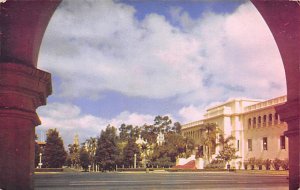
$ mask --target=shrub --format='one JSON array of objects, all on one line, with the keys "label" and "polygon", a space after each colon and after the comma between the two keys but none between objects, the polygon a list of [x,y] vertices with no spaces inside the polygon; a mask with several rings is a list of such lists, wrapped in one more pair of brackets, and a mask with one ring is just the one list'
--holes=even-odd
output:
[{"label": "shrub", "polygon": [[225,167],[225,163],[226,165],[225,161],[217,159],[215,159],[211,161],[212,162],[205,166],[205,169],[212,169],[210,168],[215,169],[224,169]]},{"label": "shrub", "polygon": [[272,165],[275,170],[279,170],[282,162],[283,161],[277,158],[274,160],[273,159]]},{"label": "shrub", "polygon": [[251,170],[254,170],[254,168],[256,164],[255,157],[252,157],[248,159],[249,165],[251,166]]},{"label": "shrub", "polygon": [[250,162],[246,161],[244,163],[244,169],[247,170],[249,165],[249,163]]},{"label": "shrub", "polygon": [[238,169],[240,170],[242,166],[242,162],[240,161],[238,161]]},{"label": "shrub", "polygon": [[260,169],[258,170],[262,170],[263,161],[260,157],[260,159],[255,159],[254,161],[255,165]]},{"label": "shrub", "polygon": [[263,165],[265,166],[266,170],[270,170],[270,169],[272,162],[270,159],[267,159],[263,161]]},{"label": "shrub", "polygon": [[288,170],[289,168],[289,161],[290,160],[286,159],[281,161],[280,166],[281,166],[283,170]]}]

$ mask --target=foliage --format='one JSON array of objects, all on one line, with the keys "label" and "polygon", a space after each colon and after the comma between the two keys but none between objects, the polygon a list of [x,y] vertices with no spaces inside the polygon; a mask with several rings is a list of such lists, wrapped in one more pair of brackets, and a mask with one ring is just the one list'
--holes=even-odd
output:
[{"label": "foliage", "polygon": [[152,166],[157,166],[165,168],[167,168],[171,167],[175,165],[175,163],[171,161],[170,157],[164,156],[165,157],[161,157],[157,159],[157,160],[152,163],[154,165]]},{"label": "foliage", "polygon": [[252,170],[254,170],[255,162],[256,158],[255,160],[255,157],[252,157],[248,159],[248,162],[251,167]]},{"label": "foliage", "polygon": [[272,165],[275,170],[279,170],[282,162],[283,161],[277,158],[275,158],[272,163]]},{"label": "foliage", "polygon": [[[150,161],[150,165],[153,167],[157,167],[155,166],[161,167],[163,167],[169,164],[166,163],[171,163],[172,161],[170,157],[170,153],[168,151],[168,147],[166,146],[160,146],[156,145],[154,149],[154,151],[152,155]],[[173,162],[174,164],[174,161]]]},{"label": "foliage", "polygon": [[141,157],[139,148],[138,146],[133,139],[129,139],[128,142],[124,148],[123,153],[123,165],[124,163],[125,167],[129,167],[134,165],[134,154],[136,154],[136,158],[137,164],[140,160],[141,162]]},{"label": "foliage", "polygon": [[63,141],[61,137],[59,136],[59,132],[55,129],[49,129],[47,132],[47,138],[44,153],[45,166],[48,168],[58,168],[62,167],[65,162],[67,154],[64,148]]},{"label": "foliage", "polygon": [[178,134],[181,134],[181,131],[182,127],[180,123],[179,122],[175,122],[173,128],[172,126],[172,131],[173,131]]},{"label": "foliage", "polygon": [[82,168],[86,171],[87,171],[88,167],[90,164],[89,155],[85,148],[83,146],[80,150],[80,164]]},{"label": "foliage", "polygon": [[167,132],[171,131],[171,127],[172,121],[168,116],[161,116],[159,115],[155,117],[154,122],[154,126],[158,128],[158,131],[160,131],[164,133],[169,133]]},{"label": "foliage", "polygon": [[272,163],[273,162],[269,159],[267,159],[263,161],[263,164],[266,168],[266,170],[269,170]]},{"label": "foliage", "polygon": [[98,138],[98,143],[96,151],[96,161],[100,166],[102,170],[112,170],[114,169],[116,164],[117,164],[118,155],[119,153],[117,145],[118,138],[116,132],[116,128],[112,126],[108,125],[105,131],[102,130],[99,139]]},{"label": "foliage", "polygon": [[289,168],[289,161],[290,160],[286,159],[281,161],[281,165],[279,166],[281,166],[283,170],[288,170]]},{"label": "foliage", "polygon": [[214,152],[214,150],[217,144],[216,141],[216,137],[219,131],[216,124],[214,123],[208,123],[203,125],[201,130],[204,131],[204,135],[202,139],[202,143],[206,148],[205,147],[206,152],[205,154],[207,158],[208,161],[210,162],[211,157]]},{"label": "foliage", "polygon": [[248,169],[248,165],[250,165],[249,162],[250,161],[244,161],[244,167],[246,171]]},{"label": "foliage", "polygon": [[156,143],[156,139],[159,132],[158,133],[158,128],[157,128],[153,125],[146,125],[146,124],[141,127],[141,135],[151,146],[151,144],[155,144]]},{"label": "foliage", "polygon": [[255,159],[255,164],[259,169],[260,171],[262,169],[263,161],[260,157],[259,159]]},{"label": "foliage", "polygon": [[86,152],[87,151],[90,164],[92,164],[92,166],[95,166],[96,162],[96,156],[95,158],[97,146],[97,139],[92,137],[90,137],[90,138],[86,140],[84,144],[85,148]]},{"label": "foliage", "polygon": [[[170,165],[168,162],[171,162],[173,166],[174,165],[178,157],[188,157],[191,155],[194,148],[195,147],[194,142],[192,139],[183,137],[183,136],[174,132],[170,132],[166,135],[165,139],[165,143],[161,146],[156,145],[152,156],[151,159],[151,163],[155,165],[162,166]],[[159,164],[159,160],[164,161],[164,163],[168,163],[169,164],[163,164],[163,163]]]},{"label": "foliage", "polygon": [[[183,156],[185,157],[191,155],[194,148],[194,141],[189,138],[184,138],[181,134],[181,124],[178,122],[172,124],[172,120],[167,116],[161,116],[156,116],[152,125],[144,125],[140,127],[134,127],[131,125],[122,124],[119,128],[120,134],[119,133],[120,138],[118,144],[119,153],[118,163],[127,167],[132,166],[133,162],[134,151],[137,155],[137,159],[141,161],[141,155],[143,155],[147,163],[149,161],[148,165],[172,165],[175,163],[178,156]],[[157,137],[160,132],[164,133],[165,139],[165,143],[161,146],[157,146],[156,141]],[[134,143],[139,135],[148,143],[139,147]]]},{"label": "foliage", "polygon": [[255,165],[258,166],[262,166],[263,165],[263,161],[260,157],[259,159],[255,159]]},{"label": "foliage", "polygon": [[225,161],[225,163],[229,163],[232,160],[238,158],[236,155],[237,150],[235,149],[233,144],[230,142],[235,139],[233,136],[230,136],[226,138],[225,138],[223,134],[219,135],[219,142],[218,144],[221,148],[217,157],[218,158]]},{"label": "foliage", "polygon": [[80,163],[80,154],[79,145],[75,144],[70,144],[68,145],[69,153],[67,160],[70,165],[71,166],[77,168],[79,167]]},{"label": "foliage", "polygon": [[214,169],[224,169],[225,167],[226,162],[223,160],[217,159],[213,159],[209,164],[204,167],[207,169],[211,168]]},{"label": "foliage", "polygon": [[141,130],[139,126],[134,127],[131,125],[122,124],[119,129],[120,133],[119,136],[121,141],[128,141],[130,139],[136,139],[140,133]]}]

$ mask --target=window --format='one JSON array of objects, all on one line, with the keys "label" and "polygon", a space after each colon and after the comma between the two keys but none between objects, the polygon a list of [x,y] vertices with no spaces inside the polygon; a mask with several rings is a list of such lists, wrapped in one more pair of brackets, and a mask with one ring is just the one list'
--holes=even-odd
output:
[{"label": "window", "polygon": [[268,150],[268,146],[267,137],[264,137],[263,140],[263,150]]},{"label": "window", "polygon": [[259,116],[258,119],[258,127],[262,126],[261,125],[261,116]]},{"label": "window", "polygon": [[265,114],[263,117],[263,126],[266,126],[267,118],[267,116]]},{"label": "window", "polygon": [[253,118],[253,126],[255,129],[256,125],[256,118]]},{"label": "window", "polygon": [[286,147],[285,136],[280,136],[280,148],[282,149],[286,149]]},{"label": "window", "polygon": [[248,151],[252,151],[252,139],[248,139]]},{"label": "window", "polygon": [[278,124],[279,120],[279,116],[278,113],[275,113],[275,124]]},{"label": "window", "polygon": [[237,140],[237,151],[239,151],[239,140]]},{"label": "window", "polygon": [[273,117],[272,114],[269,114],[269,122],[268,120],[269,124],[269,125],[273,125],[272,124]]},{"label": "window", "polygon": [[248,121],[248,129],[252,128],[251,127],[251,118],[249,118]]}]

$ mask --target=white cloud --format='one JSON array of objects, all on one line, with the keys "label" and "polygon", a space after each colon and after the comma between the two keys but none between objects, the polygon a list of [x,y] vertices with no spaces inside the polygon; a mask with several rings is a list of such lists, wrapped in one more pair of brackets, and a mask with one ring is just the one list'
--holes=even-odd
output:
[{"label": "white cloud", "polygon": [[189,106],[181,108],[178,113],[181,118],[183,122],[182,124],[188,123],[194,121],[200,120],[203,119],[203,116],[205,112],[205,109],[202,107],[197,107],[193,105],[189,105]]},{"label": "white cloud", "polygon": [[122,112],[114,118],[111,119],[103,118],[89,114],[83,114],[78,106],[70,104],[60,103],[51,103],[44,107],[40,107],[37,111],[42,122],[42,125],[37,127],[37,130],[41,130],[45,132],[50,128],[57,128],[65,143],[67,145],[73,142],[73,139],[76,133],[79,135],[81,142],[90,137],[96,137],[100,134],[101,130],[105,129],[108,124],[112,125],[118,128],[123,123],[127,124],[131,124],[135,126],[140,126],[146,123],[149,124],[153,124],[154,116],[150,115],[146,115],[135,113],[131,113],[127,111]]},{"label": "white cloud", "polygon": [[230,97],[243,96],[258,98],[270,98],[285,93],[285,80],[281,59],[274,40],[267,26],[253,5],[249,2],[241,6],[231,14],[220,14],[209,12],[198,19],[193,20],[188,13],[179,8],[172,8],[171,13],[180,26],[172,26],[165,17],[154,13],[148,15],[142,20],[137,20],[134,15],[136,11],[133,7],[111,1],[87,1],[76,3],[79,1],[64,1],[61,6],[56,12],[47,30],[41,51],[40,62],[40,67],[60,77],[61,83],[56,93],[65,97],[85,97],[98,98],[105,90],[112,90],[130,96],[140,96],[150,98],[162,98],[177,97],[181,103],[197,105],[214,101],[224,101]]},{"label": "white cloud", "polygon": [[125,112],[122,112],[115,118],[111,120],[111,124],[114,126],[119,126],[124,123],[127,124],[129,124],[135,126],[141,126],[145,124],[152,124],[155,117],[151,115],[146,115],[135,113],[131,113],[127,111],[123,111]]},{"label": "white cloud", "polygon": [[198,49],[199,43],[191,36],[182,34],[178,29],[172,26],[166,21],[164,17],[156,14],[150,14],[141,22],[134,18],[134,9],[128,6],[114,3],[107,1],[104,2],[94,1],[92,7],[88,4],[81,4],[77,6],[72,3],[66,2],[56,13],[53,18],[46,33],[41,52],[40,67],[50,71],[54,74],[58,75],[62,80],[60,88],[62,95],[69,97],[91,96],[93,97],[98,96],[105,90],[110,90],[117,91],[130,96],[139,96],[155,98],[164,98],[174,96],[181,93],[187,93],[193,88],[199,88],[201,85],[201,75],[196,72],[200,67],[193,63],[198,60],[195,54]]}]

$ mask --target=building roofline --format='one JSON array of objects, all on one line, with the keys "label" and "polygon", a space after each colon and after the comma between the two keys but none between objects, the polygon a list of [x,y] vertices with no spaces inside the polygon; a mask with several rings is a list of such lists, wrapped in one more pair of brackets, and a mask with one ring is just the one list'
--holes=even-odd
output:
[{"label": "building roofline", "polygon": [[242,101],[255,102],[259,103],[264,101],[266,100],[258,99],[242,98],[231,98],[222,103],[212,106],[207,108],[206,111],[208,111],[216,108],[219,107],[223,106],[232,102]]}]

